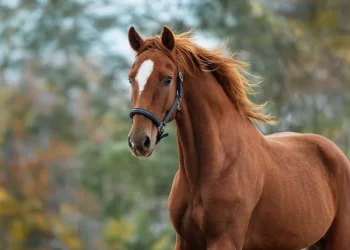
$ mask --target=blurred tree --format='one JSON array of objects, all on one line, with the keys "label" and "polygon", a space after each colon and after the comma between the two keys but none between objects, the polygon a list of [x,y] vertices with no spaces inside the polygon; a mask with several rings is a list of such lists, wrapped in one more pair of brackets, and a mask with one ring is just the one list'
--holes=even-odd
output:
[{"label": "blurred tree", "polygon": [[[3,125],[0,134],[4,139],[0,145],[2,150],[0,158],[0,229],[1,233],[0,242],[0,248],[17,250],[28,249],[38,249],[49,246],[53,241],[57,241],[60,247],[58,249],[73,249],[77,250],[82,249],[81,242],[76,232],[70,230],[66,225],[62,225],[63,231],[57,231],[57,223],[61,223],[60,211],[52,211],[49,206],[48,199],[50,195],[50,179],[46,164],[50,161],[66,157],[70,155],[71,148],[63,143],[59,144],[49,145],[49,149],[37,151],[37,145],[38,141],[34,138],[32,133],[27,129],[29,124],[33,118],[33,108],[34,94],[26,95],[18,90],[11,87],[0,86],[0,92],[5,93],[0,100],[1,105],[4,109],[2,112],[2,118]],[[58,146],[60,154],[54,148]]]},{"label": "blurred tree", "polygon": [[199,30],[208,31],[221,39],[228,39],[229,48],[234,48],[239,58],[251,62],[250,70],[264,79],[261,89],[255,99],[260,102],[270,100],[269,110],[278,117],[279,124],[273,127],[263,128],[267,133],[282,130],[291,130],[301,132],[313,132],[323,134],[333,139],[348,153],[349,149],[344,142],[343,137],[349,138],[350,131],[342,129],[348,124],[350,115],[345,107],[349,106],[350,102],[349,77],[350,62],[348,57],[350,50],[348,45],[349,35],[348,29],[350,5],[347,1],[339,1],[331,2],[326,0],[322,1],[267,1],[257,0],[233,2],[228,0],[213,1],[192,1],[188,4],[195,10],[195,14],[198,19]]},{"label": "blurred tree", "polygon": [[[164,163],[160,158],[144,164],[129,155],[124,143],[129,125],[128,107],[125,103],[127,91],[120,84],[121,71],[130,66],[125,58],[111,49],[103,36],[117,26],[123,27],[123,15],[117,15],[123,9],[128,9],[129,15],[137,17],[141,24],[142,20],[128,5],[104,2],[68,0],[59,5],[54,1],[20,1],[12,4],[0,3],[1,26],[0,33],[2,38],[0,44],[3,52],[0,56],[0,83],[12,90],[12,84],[18,86],[20,92],[29,97],[32,107],[29,121],[25,123],[26,131],[31,133],[33,139],[40,144],[31,146],[48,148],[54,157],[63,149],[52,144],[63,143],[74,147],[79,146],[81,163],[76,164],[85,166],[81,175],[84,186],[101,200],[100,212],[103,217],[109,218],[106,223],[106,239],[110,238],[110,221],[131,223],[134,230],[140,233],[150,226],[166,221],[166,214],[160,214],[159,203],[165,208],[164,200],[170,188],[173,173],[165,168],[176,169],[176,151],[173,144],[165,144],[164,150],[172,153]],[[73,172],[69,169],[65,174],[51,169],[53,192],[47,191],[47,195],[57,197],[48,204],[58,204],[57,213],[62,201],[60,191],[67,183]],[[127,239],[122,236],[120,244],[148,249],[163,230],[159,233],[148,232],[146,237]],[[146,209],[135,209],[141,198],[145,199]],[[90,238],[85,240],[84,248],[94,249]],[[55,161],[55,169],[67,164],[65,160]],[[48,157],[33,151],[34,158]],[[26,77],[19,79],[13,76],[21,74]],[[150,171],[155,171],[159,175],[152,176]],[[135,164],[135,169],[130,171],[131,164]],[[21,113],[26,106],[18,107]],[[12,131],[6,136],[11,139]],[[168,224],[160,228],[170,228]],[[67,199],[70,195],[66,194],[63,199]],[[135,219],[123,219],[135,216]],[[9,127],[4,124],[4,131]],[[129,188],[132,181],[133,187]]]}]

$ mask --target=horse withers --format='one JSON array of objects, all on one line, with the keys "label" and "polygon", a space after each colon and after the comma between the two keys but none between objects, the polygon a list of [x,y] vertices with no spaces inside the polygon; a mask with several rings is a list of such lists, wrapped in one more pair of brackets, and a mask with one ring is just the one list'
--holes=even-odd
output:
[{"label": "horse withers", "polygon": [[166,26],[160,35],[143,39],[131,26],[128,36],[131,47],[136,51],[137,55],[129,73],[129,77],[132,88],[131,101],[133,108],[130,115],[133,121],[131,130],[128,137],[129,147],[136,156],[145,157],[151,155],[156,145],[166,136],[164,132],[166,123],[175,119],[179,157],[179,168],[175,176],[168,202],[170,217],[176,233],[176,250],[233,250],[274,249],[289,250],[312,249],[343,250],[350,249],[350,163],[341,150],[331,141],[321,136],[313,134],[279,133],[266,136],[262,135],[251,120],[269,123],[274,123],[271,117],[260,112],[262,105],[256,105],[248,99],[247,95],[254,87],[242,74],[243,63],[222,54],[220,49],[210,50],[201,47],[194,43],[189,36],[189,32],[176,35]]}]

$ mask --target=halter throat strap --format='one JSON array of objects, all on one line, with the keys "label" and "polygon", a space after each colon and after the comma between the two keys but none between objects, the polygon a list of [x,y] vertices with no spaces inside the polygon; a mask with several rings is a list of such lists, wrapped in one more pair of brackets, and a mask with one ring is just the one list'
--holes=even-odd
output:
[{"label": "halter throat strap", "polygon": [[168,122],[170,118],[174,112],[176,107],[178,112],[181,110],[180,103],[180,102],[182,98],[182,92],[183,76],[182,72],[179,71],[177,78],[177,82],[176,93],[175,99],[172,105],[165,115],[164,119],[161,121],[158,117],[148,110],[147,109],[139,108],[135,108],[131,109],[130,116],[131,120],[135,114],[143,115],[152,121],[157,127],[158,128],[158,132],[156,140],[156,144],[157,144],[161,141],[160,140],[168,136],[170,134],[166,133],[164,135],[164,128]]}]

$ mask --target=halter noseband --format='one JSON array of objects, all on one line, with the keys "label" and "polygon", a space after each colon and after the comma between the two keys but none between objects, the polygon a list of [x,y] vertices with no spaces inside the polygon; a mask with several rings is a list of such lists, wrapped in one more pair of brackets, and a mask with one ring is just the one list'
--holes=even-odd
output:
[{"label": "halter noseband", "polygon": [[133,116],[137,114],[142,115],[146,117],[152,121],[158,128],[158,133],[156,139],[156,143],[157,145],[160,141],[160,140],[168,136],[170,134],[166,133],[164,135],[164,128],[168,122],[176,107],[177,107],[177,111],[181,111],[180,103],[182,96],[182,90],[183,76],[182,72],[179,71],[177,78],[177,82],[176,95],[175,99],[172,105],[168,111],[167,112],[163,120],[161,122],[156,115],[155,115],[151,112],[145,109],[141,108],[135,108],[131,109],[130,116],[131,120]]}]

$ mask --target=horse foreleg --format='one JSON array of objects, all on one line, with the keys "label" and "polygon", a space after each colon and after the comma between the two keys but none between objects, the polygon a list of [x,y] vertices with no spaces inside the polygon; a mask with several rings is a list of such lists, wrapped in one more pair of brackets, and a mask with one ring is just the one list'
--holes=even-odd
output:
[{"label": "horse foreleg", "polygon": [[243,248],[238,248],[235,244],[231,238],[231,237],[226,234],[224,234],[218,237],[213,237],[207,238],[207,250],[221,250],[225,249],[226,250],[240,250]]},{"label": "horse foreleg", "polygon": [[193,250],[193,248],[192,248],[186,244],[184,240],[177,234],[176,235],[176,241],[174,250]]},{"label": "horse foreleg", "polygon": [[215,236],[207,236],[206,239],[207,246],[207,250],[242,250],[246,232],[247,231],[247,227],[248,221],[244,220],[241,218],[237,218],[232,224],[227,227],[225,231],[224,231],[220,234],[215,234]]},{"label": "horse foreleg", "polygon": [[183,250],[185,249],[184,244],[184,242],[182,238],[177,234],[176,235],[176,241],[174,250]]}]

